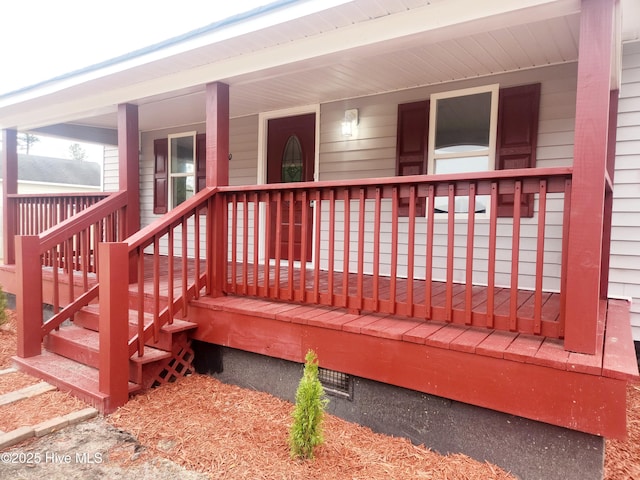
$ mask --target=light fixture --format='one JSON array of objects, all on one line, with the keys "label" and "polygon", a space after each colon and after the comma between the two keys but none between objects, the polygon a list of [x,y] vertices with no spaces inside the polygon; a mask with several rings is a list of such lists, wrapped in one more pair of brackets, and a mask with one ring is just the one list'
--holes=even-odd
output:
[{"label": "light fixture", "polygon": [[342,136],[351,136],[355,130],[355,128],[358,124],[358,109],[347,109],[344,115],[344,119],[342,123]]}]

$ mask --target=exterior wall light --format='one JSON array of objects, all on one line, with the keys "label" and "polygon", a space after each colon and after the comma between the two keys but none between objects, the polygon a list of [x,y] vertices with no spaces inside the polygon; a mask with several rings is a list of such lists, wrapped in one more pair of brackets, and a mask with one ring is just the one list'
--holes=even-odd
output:
[{"label": "exterior wall light", "polygon": [[353,135],[355,128],[358,124],[358,109],[347,109],[344,115],[344,119],[341,126],[342,135],[348,137]]}]

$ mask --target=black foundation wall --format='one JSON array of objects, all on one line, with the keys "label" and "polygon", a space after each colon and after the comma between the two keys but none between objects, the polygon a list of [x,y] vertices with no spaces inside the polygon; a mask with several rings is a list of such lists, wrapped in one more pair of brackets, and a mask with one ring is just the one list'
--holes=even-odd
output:
[{"label": "black foundation wall", "polygon": [[[347,420],[369,427],[376,432],[409,438],[414,444],[422,444],[441,453],[463,453],[480,461],[488,461],[501,467],[522,479],[600,480],[603,476],[604,450],[604,438],[542,423],[361,378],[353,377],[352,400],[329,395],[328,412]],[[201,344],[196,348],[196,364],[202,364],[198,357],[217,356],[216,360],[202,363],[217,365],[219,370],[204,370],[224,382],[269,393],[279,398],[293,402],[297,386],[302,374],[302,365],[283,360],[223,347]]]}]

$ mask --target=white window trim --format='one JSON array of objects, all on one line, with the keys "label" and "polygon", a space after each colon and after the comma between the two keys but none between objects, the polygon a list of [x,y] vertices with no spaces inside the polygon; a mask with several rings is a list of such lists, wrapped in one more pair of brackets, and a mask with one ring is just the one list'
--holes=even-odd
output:
[{"label": "white window trim", "polygon": [[[314,181],[319,181],[320,129],[320,104],[313,104],[295,107],[273,111],[259,113],[258,118],[258,146],[257,173],[257,185],[267,184],[267,159],[268,121],[272,119],[311,113],[315,113],[315,156]],[[262,201],[259,208],[259,262],[264,262],[265,258],[265,244],[266,240],[265,236],[266,226],[266,207]],[[316,237],[315,232],[315,215],[317,215],[316,207],[314,202],[313,207],[312,256],[312,261],[307,263],[308,268],[313,268],[317,260],[315,257],[315,241]],[[301,262],[294,262],[294,267],[299,268]],[[275,266],[275,260],[271,259],[270,264]],[[282,264],[285,266],[287,261],[283,259]]]},{"label": "white window trim", "polygon": [[436,155],[435,150],[436,117],[437,111],[437,101],[443,99],[485,93],[491,93],[490,127],[488,152],[484,150],[465,153],[465,156],[488,156],[488,162],[489,170],[495,170],[495,164],[496,144],[499,88],[499,84],[492,84],[483,86],[437,93],[431,94],[430,99],[428,153],[427,171],[429,175],[435,173],[435,161],[438,159],[455,158],[460,157],[460,153],[444,153]]},{"label": "white window trim", "polygon": [[[497,126],[499,94],[499,84],[492,84],[482,86],[436,93],[430,95],[428,145],[427,174],[435,174],[435,164],[437,159],[455,158],[460,157],[460,153],[447,153],[435,154],[435,144],[437,101],[443,99],[489,92],[491,96],[490,125],[488,151],[484,150],[472,152],[465,152],[465,156],[488,156],[488,170],[491,171],[495,170],[495,163],[497,139]],[[489,202],[484,213],[474,213],[477,219],[489,218],[491,214],[491,206]],[[441,221],[445,221],[448,217],[448,213],[436,213],[434,219]],[[463,220],[468,218],[469,213],[462,213],[458,212],[453,214],[457,220]]]},{"label": "white window trim", "polygon": [[[184,132],[175,134],[169,134],[168,137],[168,206],[170,211],[178,205],[174,205],[173,188],[173,178],[194,176],[194,195],[197,188],[197,166],[196,162],[197,154],[196,150],[197,146],[196,138],[197,132],[195,131],[188,132]],[[192,173],[172,173],[172,155],[171,140],[177,138],[183,138],[185,137],[192,137],[193,141],[193,146],[194,158],[193,156],[194,170]]]}]

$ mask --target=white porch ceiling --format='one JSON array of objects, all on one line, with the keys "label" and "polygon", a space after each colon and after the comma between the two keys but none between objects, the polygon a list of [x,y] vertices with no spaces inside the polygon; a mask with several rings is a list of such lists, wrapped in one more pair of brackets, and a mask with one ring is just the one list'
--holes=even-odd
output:
[{"label": "white porch ceiling", "polygon": [[[160,50],[134,63],[122,62],[84,81],[10,105],[3,105],[0,97],[0,127],[32,128],[54,123],[69,122],[93,126],[116,128],[116,104],[127,102],[139,104],[140,129],[144,131],[205,121],[204,96],[205,84],[211,81],[224,81],[230,85],[231,115],[235,117],[303,105],[322,103],[427,85],[576,61],[578,56],[580,0],[486,0],[482,2],[459,0],[355,0],[339,6],[236,35],[225,31],[189,40],[171,48]],[[15,124],[1,124],[8,118]]]}]

